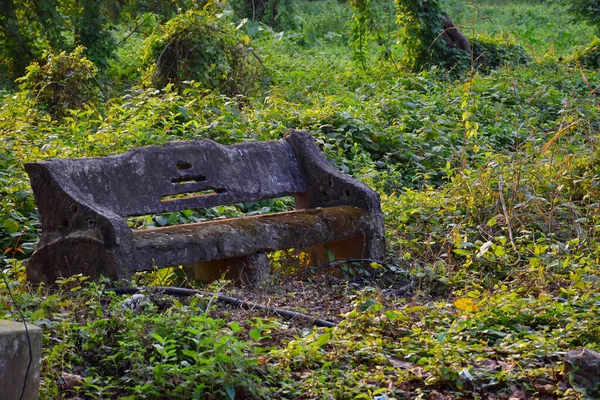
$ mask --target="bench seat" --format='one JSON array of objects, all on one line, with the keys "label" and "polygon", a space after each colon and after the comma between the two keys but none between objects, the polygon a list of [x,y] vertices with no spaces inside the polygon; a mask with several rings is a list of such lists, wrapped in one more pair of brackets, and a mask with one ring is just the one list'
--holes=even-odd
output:
[{"label": "bench seat", "polygon": [[366,210],[351,206],[338,206],[334,207],[295,211],[197,223],[140,230],[133,232],[133,247],[139,256],[135,259],[140,271],[149,265],[154,265],[159,267],[246,256],[259,252],[263,253],[288,248],[302,248],[321,243],[325,243],[372,235],[373,220]]}]

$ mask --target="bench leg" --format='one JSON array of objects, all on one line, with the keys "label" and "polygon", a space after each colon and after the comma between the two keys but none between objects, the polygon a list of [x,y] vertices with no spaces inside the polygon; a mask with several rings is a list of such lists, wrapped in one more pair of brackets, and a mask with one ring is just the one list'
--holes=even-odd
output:
[{"label": "bench leg", "polygon": [[265,253],[256,253],[249,256],[194,263],[183,266],[184,271],[189,280],[199,280],[206,283],[214,281],[223,277],[234,281],[239,284],[250,286],[257,286],[264,282],[268,279],[270,271],[270,266],[268,258]]},{"label": "bench leg", "polygon": [[375,237],[358,237],[349,239],[311,246],[309,250],[310,265],[315,266],[326,264],[330,262],[330,255],[333,255],[334,260],[357,258],[365,258],[377,260],[382,260],[385,256],[385,243],[383,239],[379,239]]},{"label": "bench leg", "polygon": [[28,281],[35,284],[43,283],[52,285],[57,279],[70,277],[75,274],[80,274],[95,279],[104,276],[113,279],[120,277],[115,267],[115,257],[105,248],[103,243],[95,239],[86,237],[72,238],[67,238],[39,247],[28,261],[26,273]]}]

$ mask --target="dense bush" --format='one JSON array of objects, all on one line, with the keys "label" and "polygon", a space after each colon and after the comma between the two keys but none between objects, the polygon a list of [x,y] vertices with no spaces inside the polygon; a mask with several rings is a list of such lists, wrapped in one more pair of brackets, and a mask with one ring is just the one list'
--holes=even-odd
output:
[{"label": "dense bush", "polygon": [[576,49],[575,53],[569,58],[569,61],[575,63],[580,64],[585,67],[592,69],[596,69],[600,68],[600,40],[598,37],[594,37],[589,45],[580,47]]},{"label": "dense bush", "polygon": [[238,17],[245,18],[258,22],[259,21],[275,28],[280,29],[292,29],[296,26],[295,19],[295,3],[290,0],[235,0],[230,2],[232,8]]},{"label": "dense bush", "polygon": [[34,103],[33,107],[40,107],[58,118],[65,116],[69,109],[78,109],[94,103],[99,97],[100,89],[95,78],[98,71],[94,64],[83,55],[84,48],[80,46],[70,53],[62,52],[58,54],[47,53],[47,64],[41,65],[37,62],[33,62],[27,69],[26,75],[17,80],[20,90]]},{"label": "dense bush", "polygon": [[396,0],[397,14],[397,21],[401,28],[401,40],[406,48],[404,61],[410,70],[417,71],[428,68],[433,65],[438,65],[447,68],[452,68],[459,64],[468,64],[468,54],[460,50],[448,47],[442,36],[444,29],[444,15],[438,0],[429,1],[415,0]]},{"label": "dense bush", "polygon": [[145,81],[160,89],[170,83],[178,84],[184,81],[194,80],[206,87],[229,95],[248,94],[254,89],[263,77],[263,68],[257,56],[249,46],[249,36],[244,36],[227,21],[224,13],[216,14],[205,11],[190,10],[169,21],[144,42],[144,64],[149,66],[146,71]]},{"label": "dense bush", "polygon": [[476,67],[484,71],[495,69],[503,65],[522,65],[531,61],[531,57],[527,53],[524,48],[513,40],[490,38],[479,38],[473,41],[473,55]]},{"label": "dense bush", "polygon": [[596,26],[600,30],[600,0],[570,0],[566,2],[569,6],[570,11],[579,16],[583,20],[587,21]]}]

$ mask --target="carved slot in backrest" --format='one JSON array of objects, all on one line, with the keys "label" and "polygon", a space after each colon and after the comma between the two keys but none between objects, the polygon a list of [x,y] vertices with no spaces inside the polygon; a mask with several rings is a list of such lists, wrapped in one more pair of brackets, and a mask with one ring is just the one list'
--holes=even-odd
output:
[{"label": "carved slot in backrest", "polygon": [[181,176],[177,178],[171,180],[171,182],[175,185],[181,184],[196,183],[206,181],[206,177],[202,175],[194,175],[192,176]]},{"label": "carved slot in backrest", "polygon": [[192,168],[192,164],[190,162],[179,160],[176,165],[176,166],[178,170],[186,170]]},{"label": "carved slot in backrest", "polygon": [[226,189],[222,188],[213,188],[205,190],[199,191],[195,191],[181,194],[161,196],[161,202],[171,202],[176,201],[187,200],[191,198],[206,197],[215,196],[222,193],[226,193]]}]

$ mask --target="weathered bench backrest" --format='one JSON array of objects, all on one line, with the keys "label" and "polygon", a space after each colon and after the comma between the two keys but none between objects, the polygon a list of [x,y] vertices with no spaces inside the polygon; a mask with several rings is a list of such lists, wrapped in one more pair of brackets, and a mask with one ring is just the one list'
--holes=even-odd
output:
[{"label": "weathered bench backrest", "polygon": [[220,145],[210,140],[167,143],[162,146],[149,146],[129,151],[123,154],[104,158],[54,160],[37,164],[51,175],[68,194],[89,204],[95,204],[123,217],[209,207],[303,193],[307,190],[301,169],[289,143],[285,141],[276,141],[256,143],[245,143],[228,146]]}]

